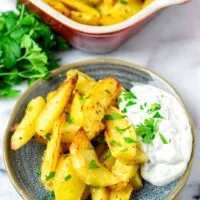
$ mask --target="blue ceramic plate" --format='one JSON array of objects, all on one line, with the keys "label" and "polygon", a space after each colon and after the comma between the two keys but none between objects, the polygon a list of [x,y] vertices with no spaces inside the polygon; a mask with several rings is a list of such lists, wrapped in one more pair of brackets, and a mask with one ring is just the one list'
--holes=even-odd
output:
[{"label": "blue ceramic plate", "polygon": [[[5,134],[4,143],[4,157],[7,170],[11,180],[16,189],[23,198],[29,200],[39,200],[47,193],[41,183],[35,172],[40,169],[44,147],[44,146],[34,141],[31,141],[21,149],[15,152],[10,150],[10,140],[11,136],[10,129],[13,124],[20,122],[24,114],[28,102],[33,98],[39,95],[44,96],[49,92],[57,88],[61,82],[65,79],[67,70],[74,68],[86,73],[96,79],[96,80],[101,79],[107,76],[115,76],[123,85],[126,89],[130,89],[133,83],[144,83],[156,86],[173,95],[177,98],[187,111],[183,102],[177,92],[163,78],[151,71],[145,68],[132,64],[118,60],[106,59],[97,59],[95,60],[90,60],[64,66],[54,71],[52,77],[47,80],[39,80],[22,95],[15,107],[12,114]],[[155,200],[174,199],[181,190],[188,179],[192,164],[193,152],[192,157],[188,165],[188,167],[184,175],[179,179],[168,185],[161,187],[157,187],[152,185],[147,182],[144,182],[144,188],[132,195],[131,199],[144,200]],[[194,127],[191,119],[188,113],[188,117],[190,121],[193,132],[193,139],[194,137]]]}]

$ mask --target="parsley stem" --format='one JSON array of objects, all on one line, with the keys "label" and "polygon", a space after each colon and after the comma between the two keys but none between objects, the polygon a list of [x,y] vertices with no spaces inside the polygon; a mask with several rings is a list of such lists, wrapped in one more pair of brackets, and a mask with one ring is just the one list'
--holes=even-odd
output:
[{"label": "parsley stem", "polygon": [[19,19],[16,24],[16,25],[11,28],[8,32],[3,35],[6,36],[10,34],[12,32],[18,27],[20,23],[23,18],[25,9],[25,5],[22,5],[22,10],[21,10]]}]

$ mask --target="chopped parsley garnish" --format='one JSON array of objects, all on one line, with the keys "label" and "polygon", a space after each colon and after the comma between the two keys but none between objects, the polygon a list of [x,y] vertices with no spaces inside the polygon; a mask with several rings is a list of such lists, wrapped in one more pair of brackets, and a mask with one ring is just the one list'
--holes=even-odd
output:
[{"label": "chopped parsley garnish", "polygon": [[51,179],[55,176],[55,171],[53,171],[49,173],[50,174],[46,176],[46,181],[50,180]]},{"label": "chopped parsley garnish", "polygon": [[120,151],[121,152],[127,152],[128,150],[128,148],[125,148]]},{"label": "chopped parsley garnish", "polygon": [[46,136],[45,136],[48,141],[52,140],[51,139],[51,133],[47,133]]},{"label": "chopped parsley garnish", "polygon": [[67,120],[68,124],[71,124],[73,121],[70,115],[69,114]]},{"label": "chopped parsley garnish", "polygon": [[100,168],[96,163],[96,161],[95,160],[91,160],[89,164],[89,169],[95,169]]},{"label": "chopped parsley garnish", "polygon": [[127,108],[126,107],[120,112],[124,113],[127,113]]},{"label": "chopped parsley garnish", "polygon": [[109,115],[105,115],[103,119],[104,120],[115,120],[125,118],[125,116],[115,112],[114,112]]},{"label": "chopped parsley garnish", "polygon": [[121,128],[117,127],[114,128],[121,134],[123,134],[123,132],[124,132],[129,129],[130,129],[131,125],[125,128]]},{"label": "chopped parsley garnish", "polygon": [[37,177],[40,177],[41,175],[41,171],[38,169],[35,173]]},{"label": "chopped parsley garnish", "polygon": [[134,93],[133,93],[130,91],[126,91],[122,93],[122,95],[124,99],[124,100],[128,101],[126,100],[136,99],[137,99],[137,98]]},{"label": "chopped parsley garnish", "polygon": [[71,175],[67,175],[66,177],[65,175],[65,181],[67,181],[71,179],[73,177]]},{"label": "chopped parsley garnish", "polygon": [[128,101],[130,102],[126,103],[125,107],[128,107],[136,104],[136,102],[132,101]]},{"label": "chopped parsley garnish", "polygon": [[140,109],[143,110],[144,110],[144,109],[143,105],[140,105]]},{"label": "chopped parsley garnish", "polygon": [[109,94],[111,94],[111,92],[107,89],[104,91],[107,92]]},{"label": "chopped parsley garnish", "polygon": [[153,117],[154,118],[160,119],[164,119],[164,117],[158,112],[157,111]]},{"label": "chopped parsley garnish", "polygon": [[127,143],[137,143],[135,140],[129,137],[124,137],[124,141]]},{"label": "chopped parsley garnish", "polygon": [[120,3],[123,4],[127,4],[127,0],[120,0]]},{"label": "chopped parsley garnish", "polygon": [[110,151],[108,154],[107,152],[107,154],[103,160],[105,161],[109,159],[112,155]]},{"label": "chopped parsley garnish", "polygon": [[90,98],[89,96],[82,96],[81,95],[80,100],[84,101]]},{"label": "chopped parsley garnish", "polygon": [[154,103],[153,105],[152,103],[150,110],[149,108],[147,112],[150,114],[151,114],[155,112],[160,110],[161,109],[161,105],[158,103]]},{"label": "chopped parsley garnish", "polygon": [[147,102],[145,102],[144,104],[145,108],[147,106]]},{"label": "chopped parsley garnish", "polygon": [[163,144],[169,144],[169,143],[166,138],[165,138],[163,134],[159,133],[160,139],[162,140]]},{"label": "chopped parsley garnish", "polygon": [[148,119],[145,119],[144,123],[142,124],[137,125],[136,128],[136,133],[141,137],[143,142],[148,144],[152,143],[152,141],[155,137],[155,136],[157,129],[157,120],[156,120],[152,118]]},{"label": "chopped parsley garnish", "polygon": [[116,146],[122,146],[122,144],[121,143],[114,140],[112,140],[111,143],[111,145]]}]

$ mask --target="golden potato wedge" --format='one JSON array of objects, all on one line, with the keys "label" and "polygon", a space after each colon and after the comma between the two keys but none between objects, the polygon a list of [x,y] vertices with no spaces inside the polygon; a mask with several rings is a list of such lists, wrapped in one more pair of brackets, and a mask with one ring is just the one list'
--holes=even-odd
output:
[{"label": "golden potato wedge", "polygon": [[127,188],[123,188],[125,189],[119,191],[113,190],[110,192],[109,200],[129,200],[132,192],[133,190],[133,188],[130,184],[125,187]]},{"label": "golden potato wedge", "polygon": [[53,91],[52,91],[47,94],[46,101],[49,102],[57,93],[57,91],[55,90]]},{"label": "golden potato wedge", "polygon": [[38,117],[41,112],[45,106],[45,102],[43,98],[42,97],[38,97],[30,101],[26,109],[25,115],[22,120],[20,124],[18,125],[16,130],[12,136],[11,139],[11,148],[12,150],[16,150],[20,148],[28,142],[34,136],[35,132],[35,124]]},{"label": "golden potato wedge", "polygon": [[73,140],[77,132],[80,128],[80,126],[72,123],[73,124],[70,124],[66,123],[63,128],[62,133],[62,137],[61,139],[62,143],[69,143],[73,142]]},{"label": "golden potato wedge", "polygon": [[136,156],[137,138],[136,133],[134,128],[124,116],[118,109],[114,107],[110,107],[107,111],[107,113],[104,118],[106,120],[105,123],[106,129],[105,134],[106,142],[107,142],[113,156],[116,158],[123,160],[134,160],[135,156]]},{"label": "golden potato wedge", "polygon": [[75,11],[71,11],[70,14],[70,18],[73,20],[82,24],[91,25],[95,25],[95,26],[99,25],[100,16],[94,15],[93,15],[86,13]]},{"label": "golden potato wedge", "polygon": [[117,98],[120,92],[121,88],[120,83],[113,77],[108,77],[98,82],[93,88],[87,95],[88,99],[84,101],[83,106],[83,125],[89,138],[91,139],[98,135],[101,130],[104,129],[104,124],[103,126],[102,120],[104,116],[106,111],[111,104],[113,100]]},{"label": "golden potato wedge", "polygon": [[112,155],[109,149],[105,151],[100,158],[100,160],[103,165],[103,166],[107,168],[111,171],[112,168],[115,163],[115,159],[116,160]]},{"label": "golden potato wedge", "polygon": [[141,189],[143,186],[142,179],[139,172],[140,171],[136,172],[136,174],[132,177],[131,181],[132,187],[133,185],[134,190]]},{"label": "golden potato wedge", "polygon": [[93,188],[92,186],[91,191],[92,200],[109,200],[109,190],[105,187]]},{"label": "golden potato wedge", "polygon": [[53,189],[53,180],[56,173],[56,168],[59,156],[61,149],[61,144],[60,146],[61,139],[61,135],[62,129],[64,125],[65,121],[65,115],[61,115],[55,122],[52,133],[51,138],[48,142],[47,145],[46,149],[44,153],[41,170],[41,182],[45,185],[46,189],[51,190]]},{"label": "golden potato wedge", "polygon": [[58,88],[57,93],[46,105],[40,114],[37,120],[36,125],[36,133],[44,137],[45,137],[45,135],[51,132],[53,127],[53,125],[58,116],[63,112],[65,108],[69,101],[76,84],[78,78],[76,74],[75,76],[74,76],[67,80]]},{"label": "golden potato wedge", "polygon": [[56,173],[53,184],[54,194],[55,192],[55,198],[58,200],[80,200],[83,193],[86,185],[78,178],[74,169],[71,162],[71,156],[66,156],[62,155],[60,159],[56,170]]},{"label": "golden potato wedge", "polygon": [[100,13],[94,8],[80,1],[76,0],[58,0],[63,3],[68,7],[81,12],[90,14],[91,15],[96,16],[100,16]]},{"label": "golden potato wedge", "polygon": [[[67,77],[69,78],[77,74],[78,74],[78,80],[76,86],[76,91],[77,89],[80,95],[85,95],[96,83],[96,81],[91,77],[86,74],[83,73],[77,70],[72,70],[74,69],[67,71]],[[84,98],[81,99],[84,101]]]},{"label": "golden potato wedge", "polygon": [[44,1],[55,9],[61,13],[66,16],[69,16],[70,11],[69,10],[63,3],[57,1],[51,0],[44,0]]},{"label": "golden potato wedge", "polygon": [[121,160],[117,159],[114,164],[111,171],[112,171],[112,173],[116,175],[122,182],[129,182],[131,178],[135,175],[139,168],[139,164],[134,164],[136,165],[130,164],[128,164]]},{"label": "golden potato wedge", "polygon": [[73,166],[76,171],[79,178],[88,185],[102,187],[106,186],[113,185],[119,182],[119,179],[103,166],[98,159],[94,149],[89,139],[85,133],[84,129],[80,129],[75,136],[74,140],[70,147],[70,152],[72,156],[72,160]]},{"label": "golden potato wedge", "polygon": [[73,123],[78,125],[81,126],[83,125],[83,112],[82,110],[83,102],[80,97],[81,97],[78,92],[75,92],[74,97],[72,101],[72,103],[70,109],[69,114]]}]

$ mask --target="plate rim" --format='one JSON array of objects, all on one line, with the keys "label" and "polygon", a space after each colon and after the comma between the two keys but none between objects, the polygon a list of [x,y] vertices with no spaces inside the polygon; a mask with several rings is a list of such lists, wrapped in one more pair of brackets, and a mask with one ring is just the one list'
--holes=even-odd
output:
[{"label": "plate rim", "polygon": [[[180,179],[178,184],[168,196],[165,200],[172,200],[176,198],[183,188],[187,181],[189,177],[191,171],[194,158],[195,145],[196,135],[196,129],[194,123],[190,114],[187,107],[178,91],[163,77],[149,68],[141,66],[140,65],[118,59],[108,58],[98,58],[94,59],[88,59],[64,65],[52,71],[50,78],[70,68],[75,68],[81,65],[98,64],[107,64],[124,65],[124,67],[129,67],[152,75],[158,79],[171,90],[175,94],[173,94],[179,101],[182,105],[184,109],[188,119],[191,126],[191,130],[193,139],[192,144],[192,151],[190,159],[188,163],[187,168],[184,174]],[[39,85],[46,81],[45,79],[39,79],[33,84],[24,91],[18,99],[13,109],[9,119],[8,123],[4,132],[3,141],[3,158],[6,170],[9,178],[11,182],[15,189],[18,193],[23,199],[30,200],[30,196],[21,186],[18,180],[14,175],[14,171],[9,160],[9,143],[10,145],[9,136],[9,130],[11,125],[11,121],[13,121],[15,114],[16,116],[16,111],[19,106],[20,102],[33,90]]]}]

